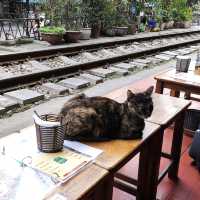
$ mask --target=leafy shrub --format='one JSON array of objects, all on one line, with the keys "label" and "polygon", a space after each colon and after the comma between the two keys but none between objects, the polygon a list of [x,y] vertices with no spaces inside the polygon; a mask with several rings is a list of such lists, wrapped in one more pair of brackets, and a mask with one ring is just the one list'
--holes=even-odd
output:
[{"label": "leafy shrub", "polygon": [[48,26],[44,27],[42,27],[38,30],[42,33],[46,33],[57,34],[61,35],[64,34],[65,30],[63,27]]},{"label": "leafy shrub", "polygon": [[187,1],[188,0],[174,0],[173,2],[172,0],[171,7],[170,5],[171,9],[172,16],[175,21],[191,21],[192,19],[192,9],[188,6]]}]

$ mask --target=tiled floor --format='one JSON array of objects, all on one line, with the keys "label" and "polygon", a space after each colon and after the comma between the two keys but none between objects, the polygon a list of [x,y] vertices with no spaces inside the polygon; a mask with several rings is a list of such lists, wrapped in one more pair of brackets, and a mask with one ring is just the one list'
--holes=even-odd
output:
[{"label": "tiled floor", "polygon": [[[183,143],[182,148],[182,154],[180,163],[179,174],[179,181],[175,183],[166,176],[163,180],[158,186],[157,199],[162,200],[200,200],[200,174],[195,166],[191,165],[192,159],[189,157],[188,152],[190,145],[192,141],[192,138],[186,135],[184,135]],[[155,85],[155,81],[153,77],[149,77],[149,78],[138,82],[131,85],[127,87],[122,88],[106,95],[107,97],[112,98],[122,103],[125,99],[127,89],[130,89],[134,91],[140,90],[144,90],[151,85]],[[120,170],[123,173],[136,178],[137,174],[138,161],[138,157],[136,157]],[[115,188],[114,191],[113,200],[132,200],[136,198],[126,193]],[[172,135],[172,130],[168,128],[165,132],[164,139],[163,150],[168,152],[170,151],[171,143],[170,143]],[[166,165],[168,161],[166,159],[162,159],[160,168],[163,169]],[[200,106],[200,104],[198,103],[194,105]],[[169,93],[169,91],[165,91],[165,93]]]}]

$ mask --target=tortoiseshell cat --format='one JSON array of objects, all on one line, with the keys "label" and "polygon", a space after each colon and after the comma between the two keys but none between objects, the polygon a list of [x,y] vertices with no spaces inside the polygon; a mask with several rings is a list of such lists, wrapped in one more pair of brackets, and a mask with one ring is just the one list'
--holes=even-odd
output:
[{"label": "tortoiseshell cat", "polygon": [[140,93],[133,94],[129,89],[127,92],[127,100],[123,103],[119,103],[111,99],[99,96],[95,97],[87,97],[83,94],[77,96],[73,98],[66,102],[61,110],[60,114],[63,118],[62,120],[62,124],[66,124],[65,139],[78,140],[98,140],[121,139],[134,139],[142,137],[142,132],[145,126],[144,119],[150,117],[153,110],[153,102],[151,96],[153,89],[153,85],[145,91]]}]

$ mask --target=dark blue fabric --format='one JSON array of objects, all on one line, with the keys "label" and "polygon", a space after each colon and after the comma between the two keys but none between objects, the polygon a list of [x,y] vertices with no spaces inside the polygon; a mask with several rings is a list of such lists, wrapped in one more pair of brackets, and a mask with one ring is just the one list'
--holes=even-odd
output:
[{"label": "dark blue fabric", "polygon": [[156,21],[154,19],[150,19],[149,21],[148,19],[148,27],[152,29],[156,27]]},{"label": "dark blue fabric", "polygon": [[189,155],[195,160],[198,168],[200,169],[200,130],[197,130],[195,133],[192,144],[189,151]]}]

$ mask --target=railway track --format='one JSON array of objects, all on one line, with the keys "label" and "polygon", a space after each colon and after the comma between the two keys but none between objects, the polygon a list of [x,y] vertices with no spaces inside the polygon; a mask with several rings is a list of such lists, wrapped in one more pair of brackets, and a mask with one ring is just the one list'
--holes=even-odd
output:
[{"label": "railway track", "polygon": [[[28,55],[30,56],[24,60],[16,61],[4,61],[0,67],[0,93],[10,90],[14,87],[29,84],[33,84],[42,79],[49,79],[52,77],[61,77],[69,75],[76,74],[81,71],[85,71],[90,69],[124,61],[135,58],[154,54],[158,52],[166,51],[172,49],[182,47],[200,42],[200,33],[196,33],[194,34],[187,34],[183,36],[179,36],[175,38],[171,36],[166,39],[164,38],[155,39],[149,42],[135,42],[123,45],[112,47],[105,49],[98,49],[89,53],[86,52],[77,54],[73,56],[70,53],[70,57],[66,57],[66,55],[61,53],[54,55],[50,53],[49,57],[40,57],[32,67],[31,64],[27,62],[33,61],[32,54]],[[60,63],[56,62],[54,66],[47,67],[47,65],[52,65],[47,62],[51,62],[55,58],[60,58],[61,56],[68,60],[68,61],[61,59]],[[17,68],[16,70],[12,70],[12,68]],[[82,56],[78,61],[77,57],[81,57]],[[110,52],[110,56],[107,56],[109,53]],[[86,58],[84,60],[84,54]]]},{"label": "railway track", "polygon": [[95,83],[100,82],[109,77],[125,75],[133,73],[136,71],[153,66],[163,61],[167,61],[174,58],[175,56],[188,54],[198,50],[200,46],[190,46],[194,44],[200,43],[200,32],[196,32],[192,33],[184,33],[177,35],[173,35],[165,37],[157,37],[152,40],[136,41],[131,42],[127,40],[123,43],[121,41],[116,45],[106,44],[107,48],[97,47],[88,49],[88,51],[81,51],[63,52],[58,49],[56,53],[53,51],[43,53],[38,56],[35,53],[23,58],[19,56],[17,60],[13,58],[9,60],[9,55],[4,58],[0,57],[0,93],[8,96],[10,91],[29,86],[34,90],[44,93],[44,96],[49,93],[48,88],[42,88],[43,84],[48,82],[56,85],[60,87],[66,87],[71,91],[86,87]]},{"label": "railway track", "polygon": [[29,52],[13,53],[6,55],[0,55],[0,63],[4,62],[17,61],[24,60],[30,58],[40,59],[43,58],[47,58],[51,56],[56,56],[57,54],[61,54],[67,56],[72,56],[78,54],[82,51],[87,51],[89,52],[96,51],[101,48],[111,48],[116,46],[117,45],[123,45],[135,42],[147,41],[157,39],[167,38],[171,37],[175,37],[193,34],[197,34],[200,33],[200,30],[186,30],[182,29],[182,30],[173,31],[167,32],[168,31],[156,33],[151,33],[151,35],[137,35],[133,38],[134,37],[128,37],[123,38],[123,37],[116,41],[117,40],[112,40],[112,38],[108,41],[106,41],[106,43],[103,41],[96,43],[84,44],[71,47],[55,47],[57,48],[51,47],[45,50],[37,50]]}]

